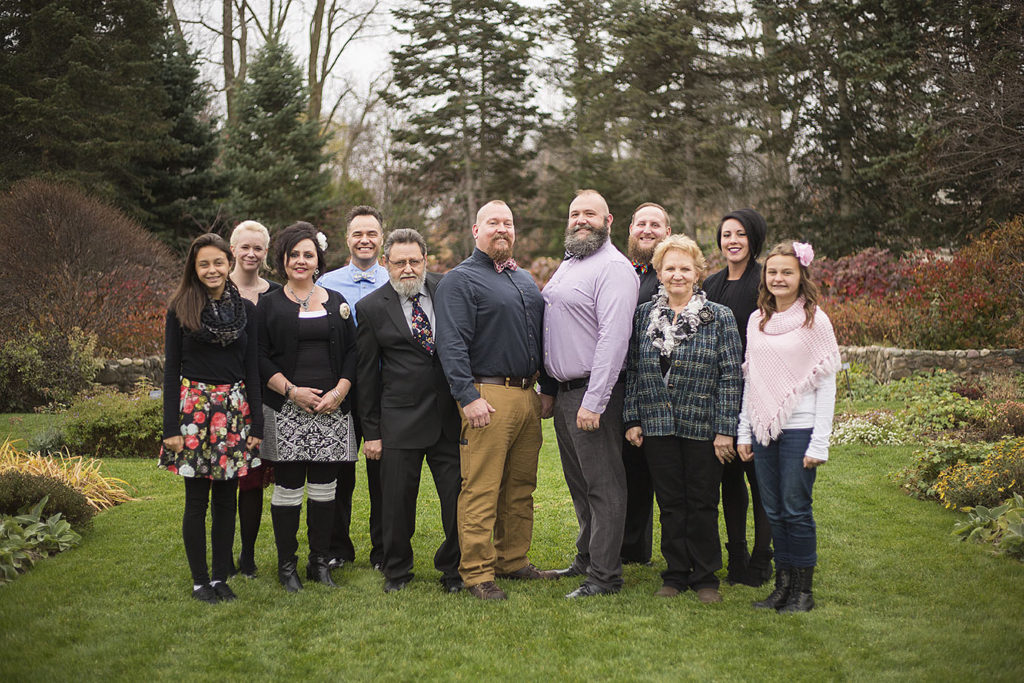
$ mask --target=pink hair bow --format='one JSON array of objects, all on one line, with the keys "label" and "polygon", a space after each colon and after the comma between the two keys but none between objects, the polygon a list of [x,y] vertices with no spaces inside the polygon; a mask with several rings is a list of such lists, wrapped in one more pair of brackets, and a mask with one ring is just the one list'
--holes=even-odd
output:
[{"label": "pink hair bow", "polygon": [[801,265],[805,267],[809,266],[814,257],[814,251],[812,246],[808,243],[799,242],[793,241],[793,250]]}]

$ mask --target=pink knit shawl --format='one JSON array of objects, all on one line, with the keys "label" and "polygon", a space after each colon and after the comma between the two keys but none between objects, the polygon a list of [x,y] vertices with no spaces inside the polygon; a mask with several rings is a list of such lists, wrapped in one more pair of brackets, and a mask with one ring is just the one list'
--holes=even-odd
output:
[{"label": "pink knit shawl", "polygon": [[742,369],[748,381],[747,393],[748,415],[753,433],[759,444],[765,445],[779,436],[783,427],[804,394],[818,386],[822,379],[838,372],[841,366],[840,354],[831,323],[826,314],[818,307],[815,311],[813,327],[805,327],[804,297],[800,298],[785,311],[773,314],[763,331],[758,328],[763,315],[761,311],[753,312],[748,321],[746,359]]}]

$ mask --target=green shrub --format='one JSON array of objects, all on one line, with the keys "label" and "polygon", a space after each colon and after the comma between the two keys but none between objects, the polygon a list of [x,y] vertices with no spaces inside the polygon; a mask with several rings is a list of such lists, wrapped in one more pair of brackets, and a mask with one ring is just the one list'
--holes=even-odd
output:
[{"label": "green shrub", "polygon": [[948,508],[973,508],[978,506],[995,507],[1014,494],[1024,494],[1024,437],[1005,440],[993,445],[986,457],[978,464],[961,462],[946,469],[939,474],[934,488],[943,504]]},{"label": "green shrub", "polygon": [[14,515],[34,505],[45,497],[49,497],[41,513],[47,517],[60,512],[76,531],[88,528],[96,511],[89,504],[86,497],[66,484],[50,477],[29,474],[12,470],[0,472],[0,515]]},{"label": "green shrub", "polygon": [[148,386],[142,385],[132,393],[121,393],[111,390],[89,397],[82,397],[74,402],[67,413],[63,426],[65,444],[71,453],[87,457],[106,458],[156,458],[162,439],[162,403],[160,399],[150,397]]},{"label": "green shrub", "polygon": [[908,407],[906,414],[909,423],[921,429],[933,432],[969,428],[982,428],[989,423],[993,415],[992,407],[984,401],[974,401],[951,391],[944,391],[939,394],[913,400]]},{"label": "green shrub", "polygon": [[0,585],[13,580],[19,572],[24,572],[43,556],[56,554],[75,546],[81,542],[81,536],[75,532],[59,512],[44,518],[42,513],[50,498],[45,496],[29,510],[12,517],[0,517]]},{"label": "green shrub", "polygon": [[939,476],[944,470],[962,463],[970,465],[983,461],[990,450],[988,446],[983,444],[968,444],[960,442],[938,441],[920,451],[915,452],[916,460],[905,468],[891,475],[907,493],[916,498],[938,500],[939,496],[936,486]]},{"label": "green shrub", "polygon": [[1017,493],[1011,498],[1006,500],[1002,505],[991,509],[980,505],[972,509],[966,509],[968,519],[955,524],[953,534],[959,536],[961,540],[967,540],[983,543],[993,543],[997,552],[1024,561],[1024,497]]},{"label": "green shrub", "polygon": [[62,429],[54,426],[50,426],[39,432],[34,433],[28,440],[28,446],[27,451],[40,453],[46,455],[53,455],[60,454],[66,446],[65,436]]},{"label": "green shrub", "polygon": [[35,332],[26,332],[0,342],[0,412],[27,412],[37,407],[55,403],[67,405],[77,393],[89,387],[100,367],[100,362],[95,356],[96,336],[76,328],[69,334],[54,332],[46,334]]}]

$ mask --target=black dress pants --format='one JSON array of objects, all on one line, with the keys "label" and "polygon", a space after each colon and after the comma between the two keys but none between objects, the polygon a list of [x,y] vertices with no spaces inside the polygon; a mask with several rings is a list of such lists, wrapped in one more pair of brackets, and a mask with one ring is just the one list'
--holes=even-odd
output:
[{"label": "black dress pants", "polygon": [[721,549],[718,531],[718,504],[722,465],[715,455],[712,441],[691,440],[674,437],[645,436],[643,442],[660,511],[662,528],[661,549],[668,566],[662,574],[663,583],[681,590],[720,586],[715,572],[722,568]]},{"label": "black dress pants", "polygon": [[461,468],[458,442],[442,438],[435,444],[425,449],[394,449],[385,447],[379,462],[383,503],[382,510],[384,573],[388,579],[405,582],[412,579],[413,555],[411,540],[415,530],[418,492],[424,456],[431,473],[440,503],[441,520],[444,538],[434,555],[434,566],[446,578],[459,579],[460,550],[457,523],[457,505],[461,484]]},{"label": "black dress pants", "polygon": [[213,481],[207,478],[183,477],[185,490],[185,500],[182,527],[183,542],[194,585],[208,584],[211,580],[206,559],[206,519],[208,506],[212,497],[211,522],[212,580],[226,581],[232,565],[232,549],[235,527],[235,514],[237,479]]},{"label": "black dress pants", "polygon": [[[356,462],[347,462],[340,465],[335,503],[335,513],[332,536],[330,544],[330,557],[352,562],[355,558],[355,551],[350,534],[353,495],[356,481]],[[370,508],[369,517],[369,530],[371,545],[369,560],[372,566],[384,563],[380,460],[365,459]],[[356,444],[362,444],[361,426],[357,417],[355,422]]]},{"label": "black dress pants", "polygon": [[646,458],[642,447],[636,447],[623,439],[622,457],[626,478],[627,493],[626,512],[622,546],[620,554],[623,563],[632,563],[645,564],[651,560],[652,552],[654,491]]}]

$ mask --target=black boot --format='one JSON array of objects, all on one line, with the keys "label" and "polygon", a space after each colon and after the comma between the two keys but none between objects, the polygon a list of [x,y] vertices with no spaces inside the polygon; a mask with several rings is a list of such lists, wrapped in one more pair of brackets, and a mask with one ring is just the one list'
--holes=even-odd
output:
[{"label": "black boot", "polygon": [[726,547],[728,559],[728,571],[726,579],[727,584],[732,585],[739,583],[745,583],[747,577],[749,558],[745,540],[734,543],[725,543]]},{"label": "black boot", "polygon": [[748,586],[758,587],[762,586],[770,580],[772,576],[772,553],[770,549],[765,553],[760,553],[755,550],[755,553],[751,555],[747,570],[746,579],[741,582]]},{"label": "black boot", "polygon": [[786,613],[809,612],[815,605],[812,593],[814,566],[793,569],[792,585],[788,599],[784,605],[778,608],[778,613]]},{"label": "black boot", "polygon": [[786,604],[790,594],[794,570],[788,567],[777,566],[776,570],[775,589],[763,600],[752,603],[754,608],[763,609],[777,609]]},{"label": "black boot", "polygon": [[307,566],[306,575],[309,580],[313,580],[329,587],[337,587],[331,577],[329,567],[331,535],[334,521],[335,508],[334,501],[318,501],[307,498],[307,519],[309,552],[309,562]]},{"label": "black boot", "polygon": [[293,593],[301,591],[303,587],[297,572],[297,562],[295,558],[286,562],[279,562],[278,567],[278,579],[287,592]]},{"label": "black boot", "polygon": [[315,581],[329,587],[334,588],[339,587],[333,581],[330,572],[328,560],[321,556],[311,554],[309,560],[306,571],[307,580]]},{"label": "black boot", "polygon": [[271,505],[271,514],[278,556],[278,579],[288,592],[296,592],[302,589],[302,585],[297,573],[297,563],[296,552],[298,543],[296,538],[301,510],[299,506],[283,506]]}]

